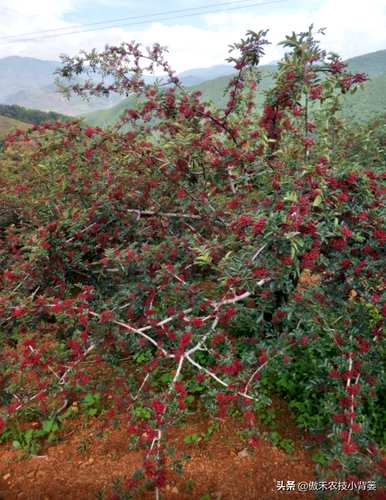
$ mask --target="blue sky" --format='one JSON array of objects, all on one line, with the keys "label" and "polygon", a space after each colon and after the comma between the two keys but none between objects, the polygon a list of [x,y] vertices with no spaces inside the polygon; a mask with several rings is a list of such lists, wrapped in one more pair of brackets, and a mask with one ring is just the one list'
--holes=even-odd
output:
[{"label": "blue sky", "polygon": [[[235,4],[221,7],[215,5],[229,0],[148,0],[14,0],[0,0],[0,57],[19,55],[58,60],[60,53],[75,54],[81,49],[103,48],[106,43],[115,44],[125,41],[137,40],[147,45],[158,42],[169,47],[169,60],[177,71],[223,63],[227,55],[228,45],[240,39],[247,29],[270,29],[269,35],[272,45],[268,48],[265,63],[280,58],[281,49],[276,45],[287,33],[304,30],[312,23],[317,27],[326,27],[327,31],[323,41],[325,48],[339,53],[346,58],[365,53],[386,48],[386,0],[292,0],[270,0],[249,0],[234,0]],[[131,16],[143,16],[173,10],[205,6],[209,9],[224,11],[192,17],[177,18],[175,14],[172,19],[154,20],[145,24],[126,26],[113,25],[106,30],[39,39],[30,36],[28,40],[10,39],[5,37],[51,29],[70,29],[75,24],[99,22]],[[232,7],[261,2],[243,9],[227,10]]]}]

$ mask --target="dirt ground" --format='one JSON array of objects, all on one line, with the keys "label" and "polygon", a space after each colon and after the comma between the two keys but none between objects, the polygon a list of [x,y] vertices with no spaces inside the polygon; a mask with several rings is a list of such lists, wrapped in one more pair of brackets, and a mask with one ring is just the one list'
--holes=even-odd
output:
[{"label": "dirt ground", "polygon": [[[296,450],[293,454],[288,454],[272,445],[270,441],[262,439],[256,448],[248,448],[245,440],[238,432],[243,429],[240,419],[228,417],[218,421],[218,427],[207,441],[201,439],[198,443],[186,444],[184,438],[195,433],[202,435],[208,430],[209,420],[199,415],[193,415],[187,423],[174,428],[169,433],[169,441],[174,443],[179,453],[188,453],[192,458],[185,463],[183,476],[172,472],[168,476],[167,485],[161,489],[161,499],[234,500],[273,500],[277,498],[315,498],[315,493],[284,492],[278,491],[276,481],[315,481],[314,464],[309,453],[302,448],[302,435],[292,422],[288,413],[279,408],[278,419],[280,435],[293,440]],[[101,438],[96,436],[97,419],[92,419],[86,424],[79,420],[69,420],[59,442],[42,450],[40,456],[26,457],[9,445],[0,446],[0,500],[22,499],[35,500],[95,500],[100,491],[111,492],[112,479],[127,477],[142,464],[142,452],[128,450],[128,434],[124,427],[112,430],[109,434]],[[154,491],[140,495],[144,499],[154,499]],[[385,498],[378,493],[377,499]]]}]

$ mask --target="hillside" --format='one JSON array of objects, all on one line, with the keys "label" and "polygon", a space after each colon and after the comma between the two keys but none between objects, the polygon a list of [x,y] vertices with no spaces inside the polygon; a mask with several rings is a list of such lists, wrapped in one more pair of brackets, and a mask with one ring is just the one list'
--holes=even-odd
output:
[{"label": "hillside", "polygon": [[25,123],[15,119],[0,115],[0,141],[9,133],[15,129],[27,130],[30,126],[30,124]]},{"label": "hillside", "polygon": [[133,98],[126,98],[114,106],[107,109],[92,112],[84,115],[85,122],[91,126],[99,126],[104,128],[112,125],[117,122],[120,117],[124,112],[126,110],[133,106],[135,102]]},{"label": "hillside", "polygon": [[66,116],[56,113],[51,112],[47,113],[40,110],[30,109],[15,105],[8,105],[0,104],[0,141],[9,133],[16,129],[26,130],[33,124],[38,124],[51,121],[59,121],[67,119]]},{"label": "hillside", "polygon": [[[371,80],[358,92],[345,98],[343,102],[343,115],[355,119],[362,120],[386,111],[386,49],[352,58],[346,61],[351,71],[356,72],[366,72]],[[189,87],[192,90],[200,90],[203,94],[204,99],[213,101],[217,105],[223,107],[227,101],[224,92],[231,77],[230,75],[211,79]],[[107,127],[115,123],[126,109],[134,104],[132,99],[126,99],[110,109],[91,113],[84,116],[86,122],[93,126]],[[272,75],[275,65],[261,66],[263,77],[260,86],[261,91],[257,98],[257,106],[261,107],[263,100],[263,92],[269,88],[272,83]]]},{"label": "hillside", "polygon": [[386,113],[386,70],[385,73],[371,78],[363,88],[363,89],[352,95],[346,96],[343,102],[343,116],[350,117],[360,120],[366,120],[377,115]]},{"label": "hillside", "polygon": [[356,72],[365,72],[371,77],[377,76],[382,74],[386,72],[386,50],[380,50],[378,51],[351,58],[346,61],[351,71]]},{"label": "hillside", "polygon": [[6,117],[12,118],[24,122],[34,124],[38,124],[50,121],[58,121],[67,119],[69,118],[65,116],[54,112],[45,112],[40,110],[34,109],[29,109],[21,106],[15,105],[8,105],[0,104],[0,115]]}]

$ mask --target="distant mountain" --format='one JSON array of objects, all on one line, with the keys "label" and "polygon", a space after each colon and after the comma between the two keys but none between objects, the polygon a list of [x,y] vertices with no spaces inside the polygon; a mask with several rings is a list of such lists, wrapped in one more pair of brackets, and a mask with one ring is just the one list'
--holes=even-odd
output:
[{"label": "distant mountain", "polygon": [[92,98],[88,102],[79,97],[73,97],[69,101],[59,93],[54,83],[55,79],[54,73],[61,63],[58,61],[48,61],[27,57],[12,56],[0,59],[0,103],[12,105],[15,104],[28,108],[37,109],[48,112],[52,111],[68,115],[76,115],[110,107],[122,100],[122,96],[111,96],[107,98]]},{"label": "distant mountain", "polygon": [[122,96],[112,95],[108,97],[91,98],[87,101],[78,96],[72,96],[70,101],[58,92],[54,84],[50,84],[39,88],[28,89],[24,89],[6,97],[3,102],[10,105],[14,104],[33,109],[39,109],[46,112],[52,111],[67,115],[77,115],[94,111],[95,110],[108,108],[116,104],[122,100]]},{"label": "distant mountain", "polygon": [[185,86],[190,86],[197,85],[205,81],[232,74],[236,72],[232,66],[223,64],[224,65],[217,65],[205,68],[199,68],[188,70],[183,72],[178,75],[181,80]]},{"label": "distant mountain", "polygon": [[92,99],[89,103],[79,98],[75,98],[68,101],[58,92],[54,83],[55,78],[54,72],[60,65],[60,61],[48,61],[26,57],[12,56],[0,59],[0,102],[6,104],[15,104],[28,108],[39,109],[47,112],[52,111],[69,115],[76,115],[112,106],[122,99],[118,97],[107,99]]},{"label": "distant mountain", "polygon": [[370,81],[365,84],[363,90],[359,90],[354,94],[346,95],[343,100],[343,115],[349,118],[357,119],[362,121],[367,120],[377,115],[386,114],[386,70],[385,73],[381,74],[370,79]]},{"label": "distant mountain", "polygon": [[[12,56],[0,59],[0,103],[14,104],[29,108],[38,109],[45,111],[53,111],[69,115],[77,115],[91,112],[96,110],[109,108],[123,100],[122,96],[115,96],[96,98],[86,101],[78,97],[72,97],[69,101],[56,91],[54,72],[60,65],[60,61],[48,61],[27,57]],[[224,75],[233,73],[233,68],[228,65],[219,65],[208,68],[199,68],[183,72],[179,75],[184,85],[189,86]],[[152,75],[144,78],[149,82],[156,80]]]},{"label": "distant mountain", "polygon": [[53,61],[47,61],[26,57],[12,56],[0,59],[0,101],[4,102],[7,97],[20,91],[29,91],[41,88],[46,86],[53,82],[53,73],[59,65],[59,62]]},{"label": "distant mountain", "polygon": [[[75,96],[68,100],[58,93],[54,83],[54,71],[60,66],[60,62],[54,61],[46,61],[25,57],[12,56],[0,59],[0,103],[15,104],[28,108],[52,111],[68,115],[87,115],[87,120],[91,123],[106,126],[115,122],[119,116],[131,103],[132,99],[125,99],[121,96],[113,95],[107,98],[93,98],[87,101]],[[382,76],[386,74],[386,49],[352,58],[347,61],[350,70],[367,73],[373,80],[367,85],[365,90],[345,99],[347,106],[345,113],[351,114],[357,112],[358,116],[365,116],[378,110],[383,110],[386,102],[386,90]],[[182,72],[179,76],[185,86],[202,91],[205,99],[212,100],[217,104],[221,106],[225,104],[224,91],[234,70],[229,64],[224,64],[203,68],[196,68]],[[275,64],[261,66],[264,76],[261,86],[262,91],[270,86],[270,72],[274,71]],[[156,77],[148,76],[146,80],[150,82]],[[262,99],[262,94],[257,101],[258,107]]]},{"label": "distant mountain", "polygon": [[386,72],[386,50],[380,50],[378,51],[351,58],[346,61],[350,70],[353,72],[363,72],[367,74],[371,77],[378,76]]}]

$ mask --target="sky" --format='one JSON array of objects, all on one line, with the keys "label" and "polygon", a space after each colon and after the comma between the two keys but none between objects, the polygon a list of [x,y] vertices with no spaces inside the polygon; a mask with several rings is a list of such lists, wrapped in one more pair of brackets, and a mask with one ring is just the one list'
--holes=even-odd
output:
[{"label": "sky", "polygon": [[[228,45],[238,41],[249,30],[269,29],[268,37],[272,45],[268,46],[263,64],[279,59],[283,49],[276,44],[293,31],[305,31],[312,22],[316,28],[326,28],[326,35],[321,37],[322,45],[326,50],[335,52],[346,58],[386,48],[386,0],[233,0],[184,0],[87,0],[0,0],[0,58],[15,55],[35,57],[40,59],[59,60],[60,54],[75,55],[82,49],[87,50],[92,48],[103,49],[106,44],[113,45],[134,40],[148,46],[156,42],[168,47],[169,53],[167,58],[177,73],[192,68],[223,64],[228,56]],[[129,17],[137,17],[125,21],[125,25],[117,26],[117,22],[111,23],[109,29],[79,33],[63,36],[51,36],[59,32],[46,32],[43,39],[41,31],[63,29],[73,30],[74,25],[83,25],[87,23],[98,23]],[[159,16],[154,15],[169,11],[197,8],[193,10]],[[186,16],[194,12],[201,14],[196,16]],[[87,29],[103,27],[95,25]]]}]

